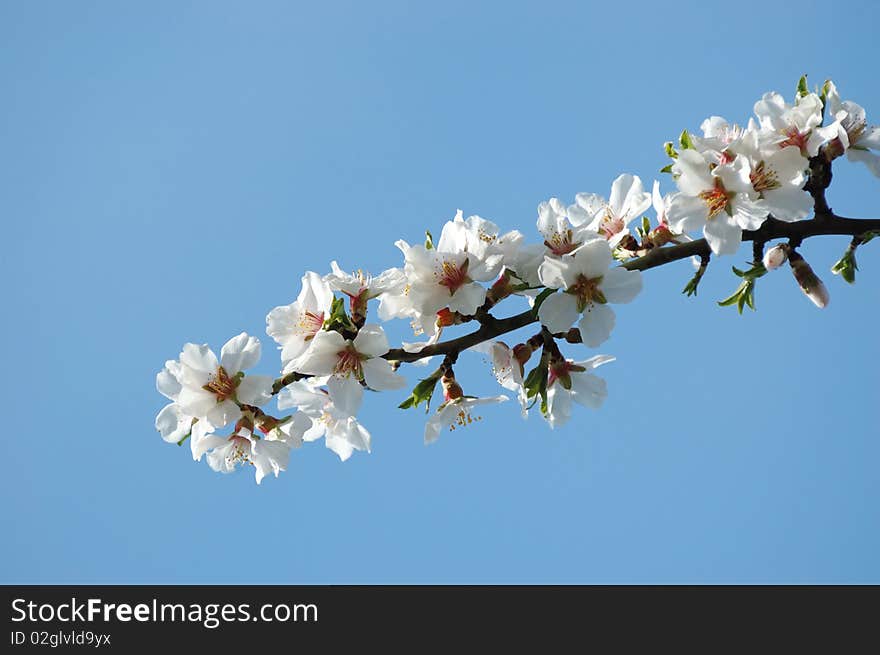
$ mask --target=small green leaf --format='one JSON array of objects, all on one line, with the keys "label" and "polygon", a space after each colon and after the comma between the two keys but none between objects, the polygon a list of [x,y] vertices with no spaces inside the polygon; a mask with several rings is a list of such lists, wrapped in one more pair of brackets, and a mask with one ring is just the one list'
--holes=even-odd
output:
[{"label": "small green leaf", "polygon": [[673,164],[667,164],[669,165],[665,166],[659,170],[659,172],[672,174],[673,170]]},{"label": "small green leaf", "polygon": [[675,160],[678,156],[678,153],[674,147],[673,142],[664,142],[664,148],[666,155]]},{"label": "small green leaf", "polygon": [[797,100],[806,96],[810,93],[807,81],[807,77],[805,73],[800,78],[797,85]]},{"label": "small green leaf", "polygon": [[542,414],[546,415],[547,411],[547,388],[549,372],[547,351],[545,349],[538,365],[529,372],[523,384],[527,398],[540,398],[541,402],[540,406]]},{"label": "small green leaf", "polygon": [[867,244],[869,242],[875,237],[880,236],[880,231],[869,231],[859,237],[861,245]]},{"label": "small green leaf", "polygon": [[424,246],[426,250],[430,250],[434,249],[433,237],[430,231],[426,230],[425,232],[426,238]]},{"label": "small green leaf", "polygon": [[398,406],[401,409],[408,409],[414,407],[418,407],[423,401],[426,405],[426,413],[430,408],[430,403],[441,373],[439,369],[435,373],[428,377],[419,381],[408,398]]},{"label": "small green leaf", "polygon": [[681,292],[689,297],[697,295],[698,286],[705,272],[706,267],[702,265],[700,267]]},{"label": "small green leaf", "polygon": [[682,131],[682,132],[679,138],[681,149],[695,149],[692,138],[687,129]]},{"label": "small green leaf", "polygon": [[846,251],[839,261],[831,268],[831,272],[836,275],[840,275],[848,284],[855,284],[855,274],[858,269],[854,250],[851,246]]}]

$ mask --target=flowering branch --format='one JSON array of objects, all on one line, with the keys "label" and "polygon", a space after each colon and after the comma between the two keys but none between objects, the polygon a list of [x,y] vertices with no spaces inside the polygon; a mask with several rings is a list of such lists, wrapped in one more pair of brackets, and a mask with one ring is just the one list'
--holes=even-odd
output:
[{"label": "flowering branch", "polygon": [[[880,219],[852,219],[834,214],[825,195],[832,181],[832,162],[844,155],[880,174],[880,127],[868,127],[863,108],[840,98],[830,80],[813,94],[802,77],[793,104],[770,92],[754,105],[755,118],[744,129],[716,116],[703,121],[701,138],[683,130],[676,144],[664,144],[676,192],[661,196],[659,181],[648,194],[639,177],[625,173],[614,180],[609,198],[581,192],[569,206],[554,197],[538,206],[538,242],[529,244],[517,229],[503,234],[495,223],[459,213],[445,224],[437,241],[427,230],[424,243],[397,242],[405,263],[375,276],[344,272],[334,260],[329,274],[305,273],[298,299],[269,312],[266,331],[280,348],[281,374],[275,378],[247,373],[261,358],[260,340],[243,333],[227,341],[218,358],[207,345],[186,344],[177,360],[169,360],[157,377],[157,389],[171,401],[156,417],[156,426],[166,443],[189,443],[194,460],[205,457],[213,470],[229,473],[241,464],[253,465],[257,481],[286,469],[291,451],[319,438],[344,461],[356,451],[371,451],[371,434],[356,418],[367,391],[400,390],[409,383],[398,372],[401,366],[441,354],[442,364],[418,383],[397,407],[431,409],[432,398],[442,394],[425,426],[424,442],[436,441],[444,428],[455,430],[480,420],[475,408],[508,400],[506,395],[482,398],[469,395],[454,369],[461,354],[472,348],[488,355],[498,384],[516,394],[524,417],[535,405],[552,427],[568,421],[574,403],[597,410],[608,396],[605,381],[592,372],[615,358],[598,354],[583,360],[567,359],[561,346],[597,348],[609,338],[617,321],[612,305],[632,302],[642,290],[644,271],[690,257],[700,265],[683,292],[693,296],[712,259],[737,253],[743,242],[752,242],[752,268],[733,271],[741,280],[739,289],[718,304],[753,308],[756,280],[788,262],[799,287],[816,306],[825,308],[830,294],[798,249],[805,240],[820,235],[850,236],[850,245],[831,271],[854,283],[856,249],[880,233]],[[377,303],[378,320],[406,319],[428,341],[391,348],[382,326],[370,321],[371,303]],[[502,319],[492,313],[515,295],[529,300],[529,309]],[[540,331],[512,347],[498,339],[536,322]],[[443,332],[469,322],[477,327],[470,332],[441,342]],[[260,408],[276,397],[279,417]],[[656,225],[643,213],[653,205]],[[765,252],[767,243],[785,239]],[[701,229],[702,239],[688,236]]]},{"label": "flowering branch", "polygon": [[[769,216],[759,230],[743,231],[742,241],[759,241],[763,243],[776,239],[788,239],[797,244],[811,237],[825,235],[850,236],[854,237],[880,230],[880,219],[858,219],[841,217],[830,213],[816,215],[812,220],[793,223],[787,223]],[[484,342],[492,340],[539,321],[531,309],[504,319],[496,319],[482,323],[479,329],[460,337],[424,347],[416,352],[408,352],[402,349],[391,349],[384,357],[389,360],[404,362],[413,362],[432,356],[458,353]],[[677,261],[694,257],[710,257],[711,251],[705,238],[681,244],[652,250],[644,256],[622,263],[620,267],[633,271],[644,271]]]}]

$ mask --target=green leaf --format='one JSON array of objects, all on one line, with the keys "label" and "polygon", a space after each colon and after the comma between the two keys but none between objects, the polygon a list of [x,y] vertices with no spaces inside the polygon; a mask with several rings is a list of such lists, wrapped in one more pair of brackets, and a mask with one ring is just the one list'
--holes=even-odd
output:
[{"label": "green leaf", "polygon": [[423,401],[426,405],[426,413],[430,408],[430,403],[441,374],[439,370],[427,378],[420,380],[414,388],[410,396],[402,403],[398,407],[401,409],[408,409],[414,407],[418,407]]},{"label": "green leaf", "polygon": [[671,174],[673,171],[673,164],[668,164],[670,165],[665,166],[658,171],[662,173],[667,173]]},{"label": "green leaf", "polygon": [[686,285],[682,291],[683,294],[685,294],[689,297],[697,295],[698,286],[705,272],[706,267],[701,265],[700,267]]},{"label": "green leaf", "polygon": [[664,142],[664,148],[666,155],[675,160],[678,156],[678,153],[674,147],[673,142]]},{"label": "green leaf", "polygon": [[718,306],[731,306],[736,304],[739,314],[743,314],[743,309],[747,306],[754,311],[755,307],[754,296],[755,278],[751,278],[745,277],[748,272],[743,273],[744,279],[735,292],[728,297],[718,302]]},{"label": "green leaf", "polygon": [[435,248],[434,247],[433,237],[430,231],[426,230],[425,232],[426,238],[424,246],[427,250],[431,250]]},{"label": "green leaf", "polygon": [[548,356],[545,349],[538,365],[529,372],[523,384],[527,398],[540,398],[541,402],[540,406],[542,414],[546,415],[547,411],[547,388],[549,372],[548,361]]},{"label": "green leaf", "polygon": [[797,97],[798,99],[806,96],[810,93],[807,81],[807,77],[805,73],[800,78],[797,85]]},{"label": "green leaf", "polygon": [[356,328],[346,312],[345,307],[345,301],[341,298],[334,298],[331,304],[331,309],[329,317],[324,322],[324,329],[328,331],[356,331]]},{"label": "green leaf", "polygon": [[855,284],[855,274],[858,269],[854,250],[850,246],[838,262],[837,261],[831,269],[831,272],[836,275],[840,275],[848,284]]},{"label": "green leaf", "polygon": [[681,149],[695,149],[692,138],[687,129],[682,131],[682,132],[679,138]]},{"label": "green leaf", "polygon": [[880,231],[869,231],[859,237],[861,245],[867,244],[869,242],[875,237],[880,236]]}]

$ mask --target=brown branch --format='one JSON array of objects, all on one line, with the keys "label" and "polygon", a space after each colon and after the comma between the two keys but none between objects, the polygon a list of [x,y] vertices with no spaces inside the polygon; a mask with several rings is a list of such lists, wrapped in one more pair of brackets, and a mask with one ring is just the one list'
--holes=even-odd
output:
[{"label": "brown branch", "polygon": [[[824,188],[812,193],[817,202],[817,215],[811,220],[790,223],[769,217],[758,230],[743,232],[742,241],[765,243],[774,239],[788,239],[797,246],[805,239],[816,236],[833,235],[857,237],[871,231],[880,231],[880,219],[855,219],[836,216],[828,210],[824,212]],[[407,352],[401,349],[393,349],[384,355],[385,359],[401,362],[411,362],[431,356],[457,354],[470,347],[519,329],[537,321],[533,311],[529,309],[519,314],[503,319],[488,317],[478,330],[457,338],[425,347],[415,353]],[[677,245],[656,249],[641,257],[621,264],[625,269],[643,271],[693,256],[708,257],[711,253],[705,238]]]}]

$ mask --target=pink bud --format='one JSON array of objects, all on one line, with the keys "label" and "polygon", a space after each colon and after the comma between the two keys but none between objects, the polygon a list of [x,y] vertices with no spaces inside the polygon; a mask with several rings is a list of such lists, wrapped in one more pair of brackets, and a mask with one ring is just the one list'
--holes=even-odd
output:
[{"label": "pink bud", "polygon": [[829,294],[825,286],[802,256],[795,251],[791,251],[789,258],[789,262],[794,276],[805,295],[819,308],[824,308],[829,304],[830,298]]},{"label": "pink bud", "polygon": [[779,244],[766,251],[763,258],[763,264],[766,270],[770,271],[778,268],[781,266],[788,260],[790,248],[787,244]]}]

